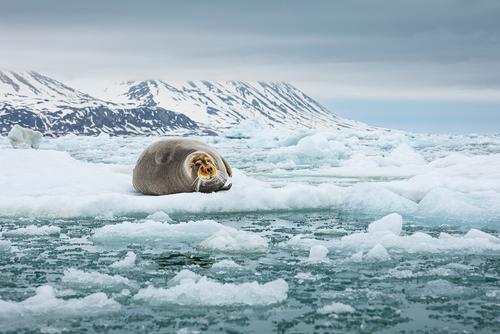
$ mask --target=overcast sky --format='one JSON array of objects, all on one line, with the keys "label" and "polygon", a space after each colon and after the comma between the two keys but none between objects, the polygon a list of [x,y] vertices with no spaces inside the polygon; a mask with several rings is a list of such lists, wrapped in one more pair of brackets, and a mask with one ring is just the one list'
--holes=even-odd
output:
[{"label": "overcast sky", "polygon": [[[11,69],[33,69],[82,88],[91,87],[94,81],[158,78],[168,80],[225,79],[289,81],[339,114],[382,125],[413,129],[424,130],[431,126],[448,131],[500,132],[500,1],[439,0],[389,1],[139,1],[47,1],[0,0],[0,67]],[[436,124],[436,119],[453,120],[447,123]]]}]

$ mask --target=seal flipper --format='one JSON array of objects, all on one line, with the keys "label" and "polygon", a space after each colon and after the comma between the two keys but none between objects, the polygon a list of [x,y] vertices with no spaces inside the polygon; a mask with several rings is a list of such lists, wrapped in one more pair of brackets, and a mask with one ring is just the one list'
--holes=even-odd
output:
[{"label": "seal flipper", "polygon": [[220,187],[219,191],[226,191],[231,189],[232,185],[232,183],[228,183],[230,184],[224,185],[221,189]]},{"label": "seal flipper", "polygon": [[232,177],[232,169],[228,162],[224,159],[225,158],[221,156],[221,158],[223,162],[226,169],[227,173],[229,177]]}]

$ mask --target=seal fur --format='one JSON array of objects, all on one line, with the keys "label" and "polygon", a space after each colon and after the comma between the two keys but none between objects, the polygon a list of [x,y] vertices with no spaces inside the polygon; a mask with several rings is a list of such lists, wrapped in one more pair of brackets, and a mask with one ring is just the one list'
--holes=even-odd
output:
[{"label": "seal fur", "polygon": [[211,147],[199,141],[187,139],[174,139],[156,142],[150,145],[140,156],[133,171],[133,186],[139,192],[149,195],[161,195],[188,192],[212,192],[230,189],[231,184],[225,185],[232,175],[232,169],[225,159]]}]

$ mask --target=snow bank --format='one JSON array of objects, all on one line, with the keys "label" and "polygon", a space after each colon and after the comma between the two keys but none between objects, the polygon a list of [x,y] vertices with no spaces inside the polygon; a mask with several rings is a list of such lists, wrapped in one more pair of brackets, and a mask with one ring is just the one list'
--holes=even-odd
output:
[{"label": "snow bank", "polygon": [[88,272],[72,268],[64,271],[64,275],[62,278],[62,282],[66,285],[77,288],[104,288],[120,290],[124,287],[134,286],[135,283],[126,278],[119,275],[110,275],[101,273],[94,271]]},{"label": "snow bank", "polygon": [[76,316],[76,317],[97,315],[104,313],[115,312],[120,309],[120,304],[109,298],[103,292],[95,293],[82,298],[68,299],[63,299],[57,298],[53,287],[46,285],[37,288],[35,295],[20,302],[8,301],[0,300],[0,319],[16,319],[20,317],[33,316],[55,317]]},{"label": "snow bank", "polygon": [[13,230],[7,231],[2,232],[3,235],[20,236],[24,235],[29,236],[37,236],[52,235],[56,235],[60,234],[61,230],[59,227],[55,226],[42,226],[30,225],[25,227],[19,228]]},{"label": "snow bank", "polygon": [[146,221],[138,223],[125,222],[113,225],[108,225],[94,230],[92,238],[95,242],[108,245],[117,244],[128,244],[132,242],[149,243],[147,242],[161,243],[173,240],[196,243],[202,248],[213,250],[235,252],[243,252],[266,251],[268,246],[267,241],[262,237],[254,233],[240,230],[220,224],[212,220],[204,220],[202,221],[191,221],[174,224],[151,221]]},{"label": "snow bank", "polygon": [[221,283],[193,273],[189,274],[184,271],[180,273],[182,277],[172,279],[174,286],[167,288],[158,288],[150,286],[142,289],[133,297],[134,300],[156,304],[200,305],[216,306],[233,305],[268,305],[280,302],[287,299],[288,285],[284,280],[280,279],[263,284],[256,282],[243,283],[239,284],[233,283]]}]

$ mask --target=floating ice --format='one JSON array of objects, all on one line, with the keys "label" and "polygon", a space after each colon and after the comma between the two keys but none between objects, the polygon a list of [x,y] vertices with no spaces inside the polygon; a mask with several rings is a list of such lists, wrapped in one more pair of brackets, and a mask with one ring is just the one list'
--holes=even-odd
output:
[{"label": "floating ice", "polygon": [[28,225],[30,226],[23,227],[8,231],[5,231],[1,234],[6,235],[10,235],[14,236],[25,235],[31,236],[31,235],[35,236],[40,235],[40,236],[47,235],[55,235],[59,234],[61,230],[59,227],[55,226],[44,226]]},{"label": "floating ice", "polygon": [[[399,221],[399,217],[391,214],[371,224],[367,232],[358,232],[347,235],[337,239],[321,240],[306,237],[302,235],[296,235],[281,245],[287,247],[305,249],[309,249],[316,245],[321,245],[328,248],[335,248],[355,250],[357,253],[351,257],[351,261],[361,261],[364,257],[381,258],[385,258],[386,249],[396,249],[401,251],[414,252],[441,252],[450,251],[468,253],[475,253],[489,251],[500,252],[500,238],[476,229],[471,229],[466,235],[453,235],[442,233],[437,237],[433,237],[426,233],[419,231],[409,235],[400,235],[393,232],[400,232]],[[371,251],[367,254],[363,255],[363,251]]]},{"label": "floating ice", "polygon": [[254,233],[228,228],[216,232],[199,244],[199,247],[210,250],[242,252],[262,252],[267,250],[268,244],[264,238]]},{"label": "floating ice", "polygon": [[422,165],[426,163],[424,158],[422,156],[406,143],[402,143],[394,149],[388,156],[380,160],[380,165],[393,165],[397,166],[418,165]]},{"label": "floating ice", "polygon": [[298,282],[302,282],[308,280],[313,280],[313,281],[317,279],[318,277],[309,272],[304,272],[306,273],[298,273],[294,276],[300,281]]},{"label": "floating ice", "polygon": [[400,235],[402,230],[402,216],[396,213],[392,213],[378,220],[371,223],[368,227],[368,233],[383,233],[390,232],[396,235]]},{"label": "floating ice", "polygon": [[109,298],[102,292],[92,294],[83,298],[71,299],[61,299],[57,298],[53,287],[47,285],[38,287],[35,295],[20,302],[8,301],[0,300],[0,318],[7,319],[16,319],[22,317],[32,316],[57,317],[74,316],[78,317],[96,315],[104,313],[114,312],[120,310],[120,304]]},{"label": "floating ice", "polygon": [[16,124],[11,129],[8,134],[9,140],[13,148],[31,148],[38,149],[42,140],[43,136],[41,132],[22,127]]},{"label": "floating ice", "polygon": [[368,251],[365,257],[366,259],[380,261],[385,261],[390,259],[390,256],[385,248],[385,247],[380,244],[376,244],[372,249]]},{"label": "floating ice", "polygon": [[314,262],[321,262],[327,260],[328,248],[322,245],[315,245],[310,248],[308,260]]},{"label": "floating ice", "polygon": [[121,260],[119,260],[111,264],[110,267],[115,268],[130,268],[134,266],[135,264],[136,259],[136,255],[134,252],[128,251],[125,258]]},{"label": "floating ice", "polygon": [[8,240],[4,240],[0,239],[0,252],[3,251],[9,251],[11,248],[11,242]]},{"label": "floating ice", "polygon": [[212,250],[241,252],[250,251],[263,251],[267,250],[267,240],[254,233],[240,230],[220,224],[212,220],[205,220],[201,221],[191,221],[174,224],[151,221],[147,221],[138,223],[126,222],[113,225],[107,225],[95,230],[92,239],[97,242],[109,245],[119,243],[127,244],[131,242],[150,242],[161,243],[173,240],[177,240],[196,243],[200,242],[199,246],[203,248]]},{"label": "floating ice", "polygon": [[338,314],[347,313],[354,313],[355,309],[351,306],[347,304],[336,302],[329,304],[322,307],[317,310],[318,313],[323,314],[329,314],[334,313]]},{"label": "floating ice", "polygon": [[216,262],[212,265],[212,269],[217,269],[215,270],[223,269],[221,270],[228,269],[241,269],[242,267],[242,266],[233,261],[228,259],[226,259]]},{"label": "floating ice", "polygon": [[146,219],[155,221],[160,222],[165,222],[172,221],[172,220],[168,214],[163,211],[159,211],[147,216]]},{"label": "floating ice", "polygon": [[119,275],[110,275],[101,273],[94,271],[88,272],[72,268],[64,271],[64,275],[62,278],[62,282],[67,285],[76,288],[105,288],[119,290],[124,287],[133,286],[135,285],[135,283],[126,278]]},{"label": "floating ice", "polygon": [[284,280],[280,279],[263,284],[255,282],[237,284],[235,283],[221,283],[193,273],[191,275],[184,271],[181,278],[177,278],[173,283],[177,285],[167,288],[158,288],[150,286],[146,288],[140,289],[133,299],[139,301],[148,302],[154,304],[204,305],[216,306],[231,305],[268,305],[284,301],[287,297],[288,285]]}]

